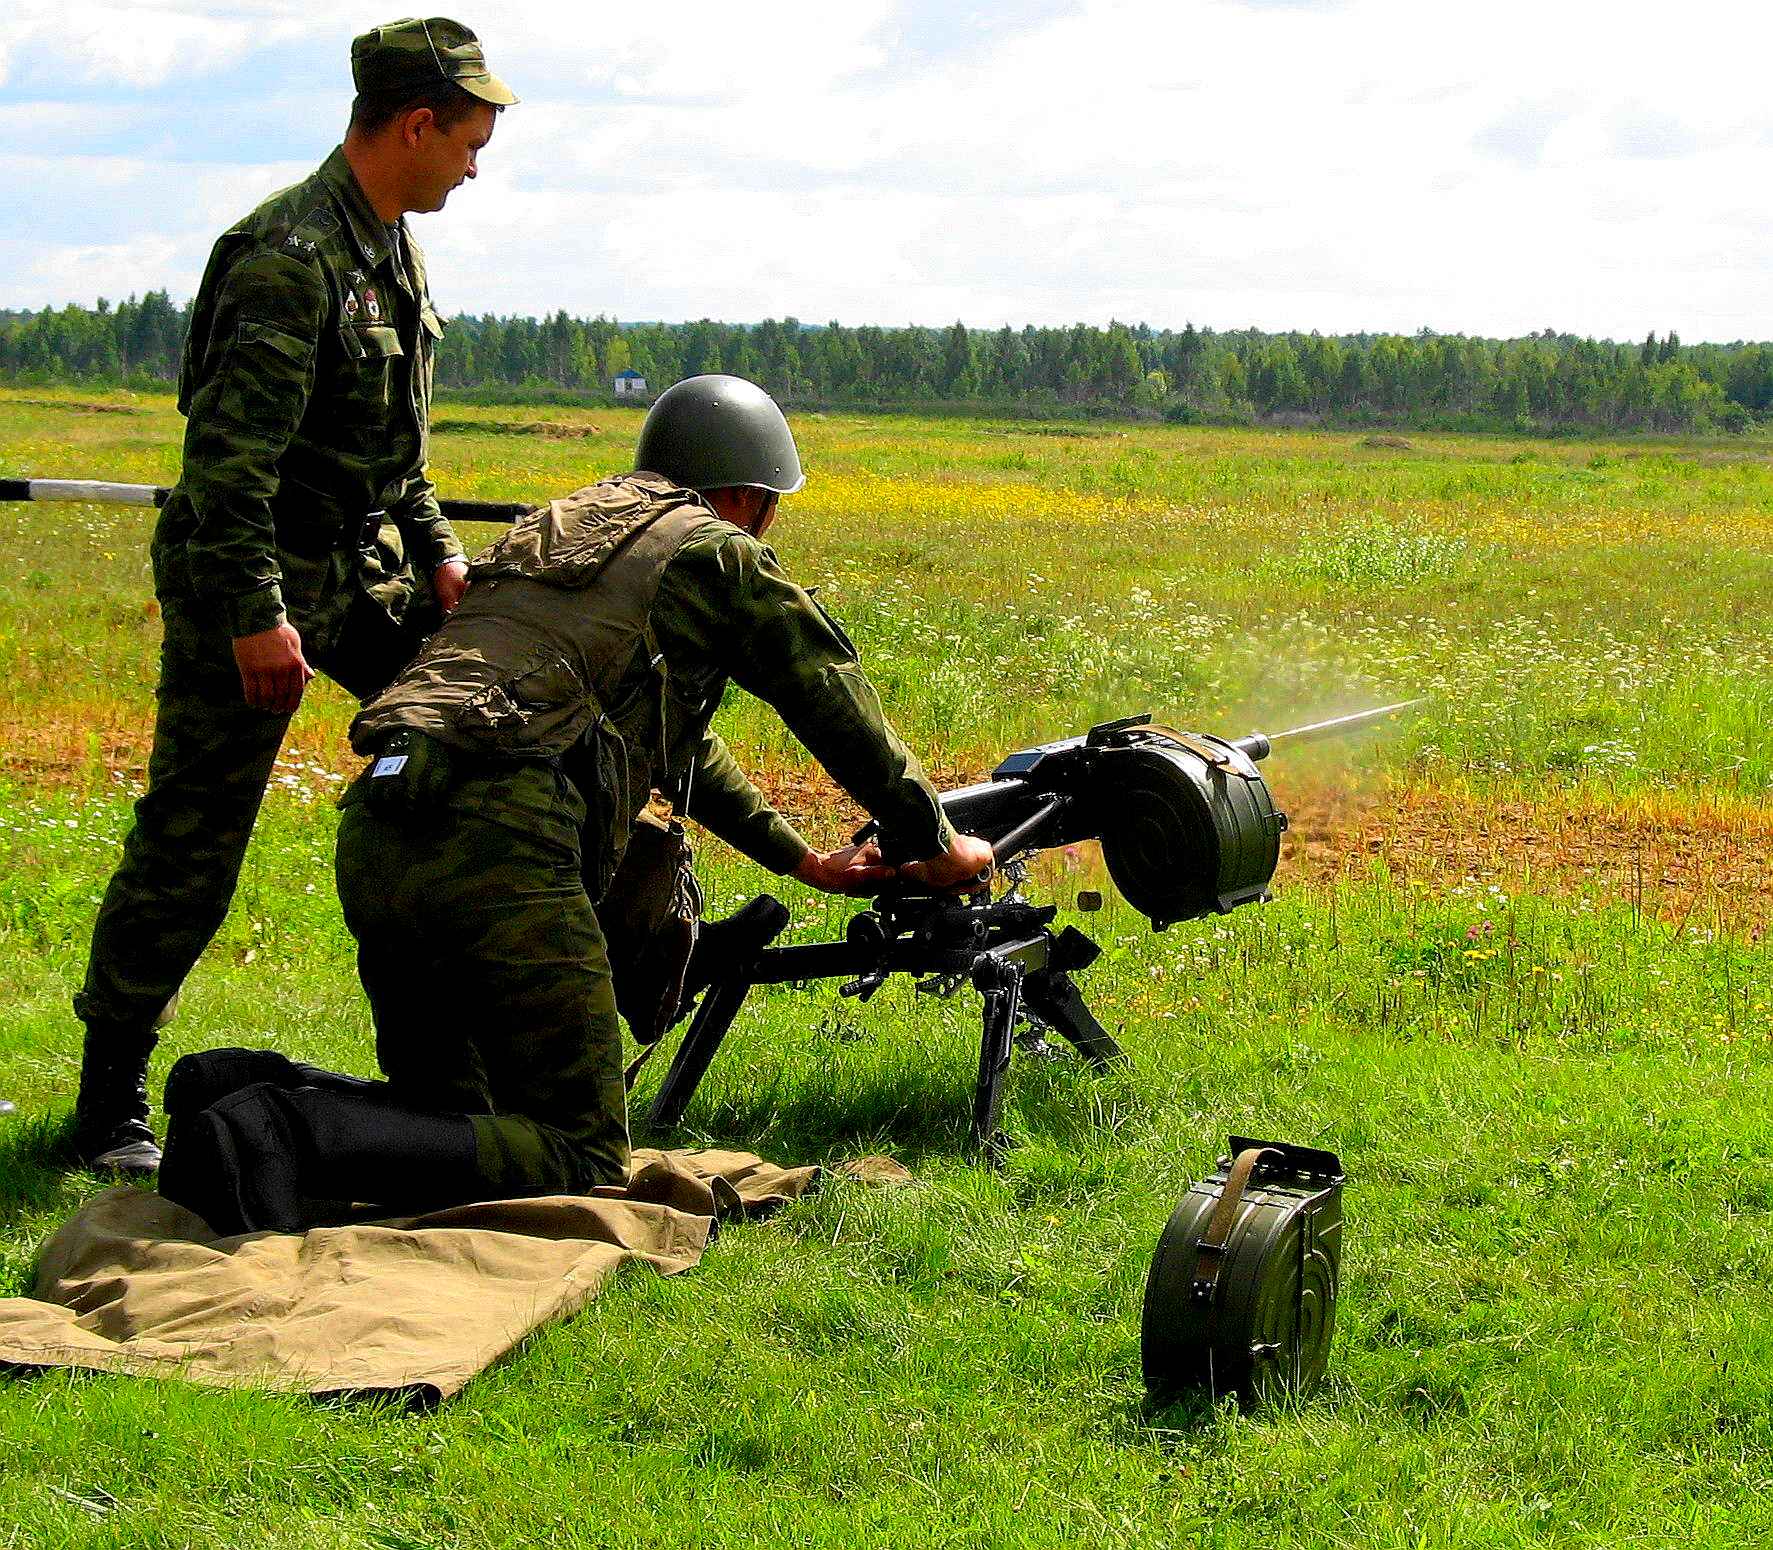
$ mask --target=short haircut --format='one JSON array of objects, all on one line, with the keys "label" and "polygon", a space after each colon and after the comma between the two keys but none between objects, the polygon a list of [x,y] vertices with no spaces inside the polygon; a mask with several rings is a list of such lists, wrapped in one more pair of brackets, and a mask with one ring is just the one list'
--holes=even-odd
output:
[{"label": "short haircut", "polygon": [[453,82],[440,80],[436,85],[415,93],[409,87],[390,93],[361,93],[355,97],[351,108],[350,129],[365,134],[377,133],[405,114],[420,108],[430,108],[439,128],[448,131],[483,101]]}]

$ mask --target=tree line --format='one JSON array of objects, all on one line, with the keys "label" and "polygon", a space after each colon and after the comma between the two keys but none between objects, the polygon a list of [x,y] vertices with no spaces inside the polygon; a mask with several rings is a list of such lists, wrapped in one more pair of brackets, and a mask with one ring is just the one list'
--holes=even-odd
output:
[{"label": "tree line", "polygon": [[[686,375],[722,371],[756,379],[789,405],[876,407],[955,406],[996,412],[1134,414],[1180,421],[1269,420],[1456,428],[1741,431],[1773,412],[1773,345],[1754,343],[1683,345],[1673,332],[1629,345],[1546,331],[1520,339],[1490,339],[1423,331],[1413,335],[1152,329],[1147,324],[996,329],[806,325],[791,317],[748,325],[713,322],[624,324],[557,313],[543,318],[462,315],[449,323],[436,360],[440,388],[503,396],[607,400],[619,372],[638,371],[654,392]],[[160,290],[119,303],[0,314],[0,380],[159,384],[174,381],[189,312]]]}]

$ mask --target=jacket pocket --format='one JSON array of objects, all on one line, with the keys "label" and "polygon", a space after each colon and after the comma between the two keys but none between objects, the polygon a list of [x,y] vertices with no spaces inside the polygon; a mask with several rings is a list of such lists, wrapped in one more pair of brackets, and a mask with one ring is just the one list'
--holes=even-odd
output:
[{"label": "jacket pocket", "polygon": [[397,329],[386,325],[345,326],[340,331],[344,361],[343,397],[359,412],[365,409],[385,410],[391,401],[391,363],[406,354]]},{"label": "jacket pocket", "polygon": [[344,353],[350,359],[361,362],[382,362],[405,354],[398,332],[394,327],[385,325],[345,326],[340,330]]},{"label": "jacket pocket", "polygon": [[242,318],[236,326],[236,343],[243,346],[254,346],[266,348],[283,357],[299,368],[305,369],[314,349],[313,340],[305,340],[272,324],[249,318]]},{"label": "jacket pocket", "polygon": [[574,738],[595,712],[595,703],[572,664],[562,656],[551,654],[503,676],[468,696],[455,715],[455,725],[464,737],[480,746],[512,754],[557,752]]}]

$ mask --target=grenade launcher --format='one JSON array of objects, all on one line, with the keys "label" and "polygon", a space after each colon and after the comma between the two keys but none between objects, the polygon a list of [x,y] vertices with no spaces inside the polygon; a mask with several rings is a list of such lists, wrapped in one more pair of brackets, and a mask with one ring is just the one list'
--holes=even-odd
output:
[{"label": "grenade launcher", "polygon": [[[1266,899],[1286,824],[1257,765],[1279,741],[1340,734],[1420,702],[1407,701],[1268,736],[1257,733],[1233,740],[1164,728],[1142,714],[1098,725],[1085,734],[1019,751],[1004,759],[986,781],[941,795],[943,808],[956,829],[990,840],[1004,889],[994,899],[988,879],[963,895],[885,894],[850,920],[843,941],[762,947],[730,977],[708,986],[665,1077],[649,1115],[656,1126],[677,1124],[752,986],[842,978],[841,994],[867,1001],[893,973],[919,976],[919,988],[947,994],[969,981],[983,998],[983,1024],[971,1127],[972,1148],[991,1162],[1002,1155],[997,1112],[1019,1025],[1039,1048],[1047,1031],[1059,1033],[1095,1068],[1120,1060],[1123,1052],[1086,1005],[1072,977],[1097,959],[1101,949],[1077,927],[1052,928],[1058,909],[1023,898],[1029,860],[1038,850],[1098,839],[1111,880],[1156,929]],[[878,834],[886,858],[894,860],[894,836]],[[876,837],[872,823],[855,838]]]}]

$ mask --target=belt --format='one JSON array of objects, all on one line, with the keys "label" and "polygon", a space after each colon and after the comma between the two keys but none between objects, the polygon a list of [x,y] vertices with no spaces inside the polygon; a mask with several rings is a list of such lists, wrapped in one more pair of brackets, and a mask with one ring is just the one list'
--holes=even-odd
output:
[{"label": "belt", "polygon": [[560,770],[560,758],[554,755],[525,757],[478,752],[445,742],[424,731],[409,727],[394,729],[382,735],[372,746],[368,756],[371,769],[384,758],[412,755],[423,745],[425,759],[446,769],[451,781],[480,776],[490,776],[528,765]]}]

